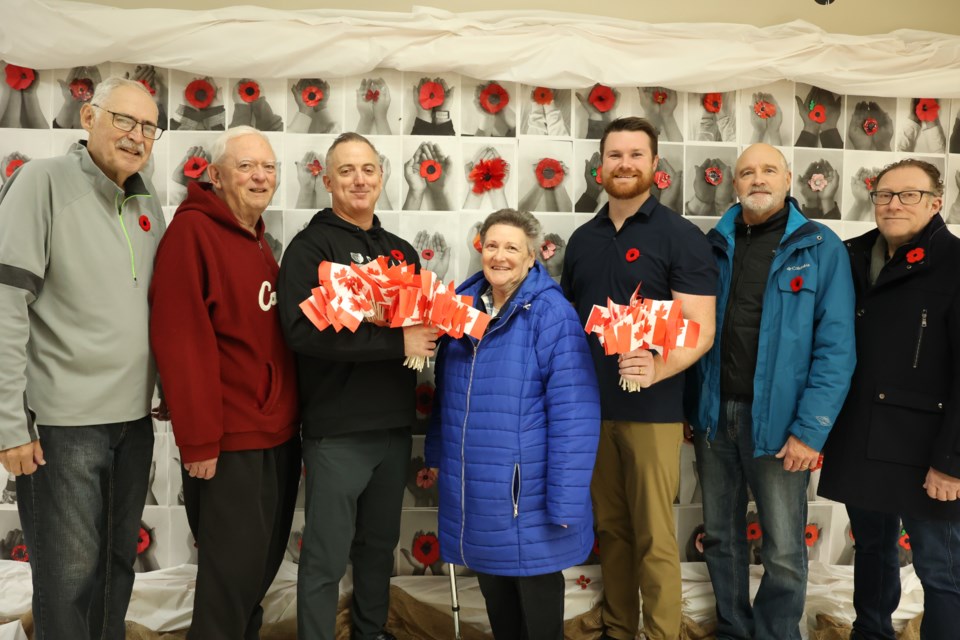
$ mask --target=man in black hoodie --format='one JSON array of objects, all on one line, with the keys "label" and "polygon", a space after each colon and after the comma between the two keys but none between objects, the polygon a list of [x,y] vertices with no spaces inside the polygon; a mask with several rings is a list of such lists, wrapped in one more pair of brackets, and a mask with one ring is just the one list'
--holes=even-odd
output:
[{"label": "man in black hoodie", "polygon": [[411,446],[411,426],[415,419],[415,372],[402,364],[405,356],[433,356],[437,332],[424,327],[387,328],[364,322],[354,331],[317,330],[298,307],[318,284],[317,266],[324,260],[343,264],[371,262],[379,256],[420,266],[417,254],[409,243],[383,229],[373,210],[381,191],[383,174],[376,148],[360,134],[344,133],[335,140],[326,155],[324,184],[332,196],[332,208],[321,210],[292,241],[284,255],[278,283],[278,297],[282,325],[289,346],[297,354],[305,468],[306,510],[298,579],[298,637],[307,640],[333,640],[340,581],[349,559],[353,566],[353,640],[390,640],[394,637],[383,630],[389,603],[389,581],[393,568],[393,553],[399,538],[401,504]]}]

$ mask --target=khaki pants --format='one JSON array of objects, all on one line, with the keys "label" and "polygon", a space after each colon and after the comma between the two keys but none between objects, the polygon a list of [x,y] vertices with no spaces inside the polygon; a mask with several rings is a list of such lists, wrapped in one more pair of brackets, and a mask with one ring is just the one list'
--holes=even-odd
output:
[{"label": "khaki pants", "polygon": [[603,421],[591,489],[599,542],[604,588],[603,622],[608,635],[619,640],[632,640],[636,636],[640,612],[639,590],[643,601],[643,630],[648,640],[678,640],[680,631],[682,603],[680,566],[673,511],[673,503],[678,491],[680,470],[679,457],[683,436],[682,423],[651,423]]}]

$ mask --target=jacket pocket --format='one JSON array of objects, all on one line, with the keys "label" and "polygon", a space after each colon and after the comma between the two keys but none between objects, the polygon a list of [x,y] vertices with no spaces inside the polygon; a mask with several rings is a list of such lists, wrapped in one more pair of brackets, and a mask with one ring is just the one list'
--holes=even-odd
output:
[{"label": "jacket pocket", "polygon": [[267,414],[273,409],[277,402],[281,391],[282,383],[277,373],[277,369],[272,362],[266,362],[262,369],[257,391],[257,405],[261,412]]},{"label": "jacket pocket", "polygon": [[928,393],[891,388],[881,386],[875,391],[868,430],[867,445],[867,458],[874,460],[924,468],[929,467],[933,448],[943,417],[943,399]]},{"label": "jacket pocket", "polygon": [[515,462],[511,484],[511,494],[513,509],[513,517],[516,518],[519,516],[519,503],[521,487],[521,471],[519,462]]}]

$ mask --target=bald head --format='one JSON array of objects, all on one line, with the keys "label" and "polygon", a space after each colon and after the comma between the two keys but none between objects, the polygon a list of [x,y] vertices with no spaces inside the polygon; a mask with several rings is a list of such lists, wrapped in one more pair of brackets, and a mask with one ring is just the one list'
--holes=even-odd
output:
[{"label": "bald head", "polygon": [[790,187],[792,175],[788,169],[785,157],[778,149],[768,144],[759,143],[749,146],[738,158],[735,170],[735,189],[743,209],[744,220],[749,224],[756,224],[762,222],[785,206],[786,197]]}]

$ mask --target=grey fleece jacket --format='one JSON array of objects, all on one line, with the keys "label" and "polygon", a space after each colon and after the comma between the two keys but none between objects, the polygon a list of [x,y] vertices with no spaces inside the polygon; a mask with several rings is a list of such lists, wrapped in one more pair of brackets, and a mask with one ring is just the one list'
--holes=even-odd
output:
[{"label": "grey fleece jacket", "polygon": [[34,160],[22,166],[0,190],[0,420],[0,450],[23,445],[37,438],[33,423],[55,426],[83,426],[129,421],[148,415],[155,382],[155,368],[149,349],[147,296],[156,249],[165,226],[160,205],[140,174],[129,177],[122,190],[97,167],[83,144],[75,144],[64,157]]}]

